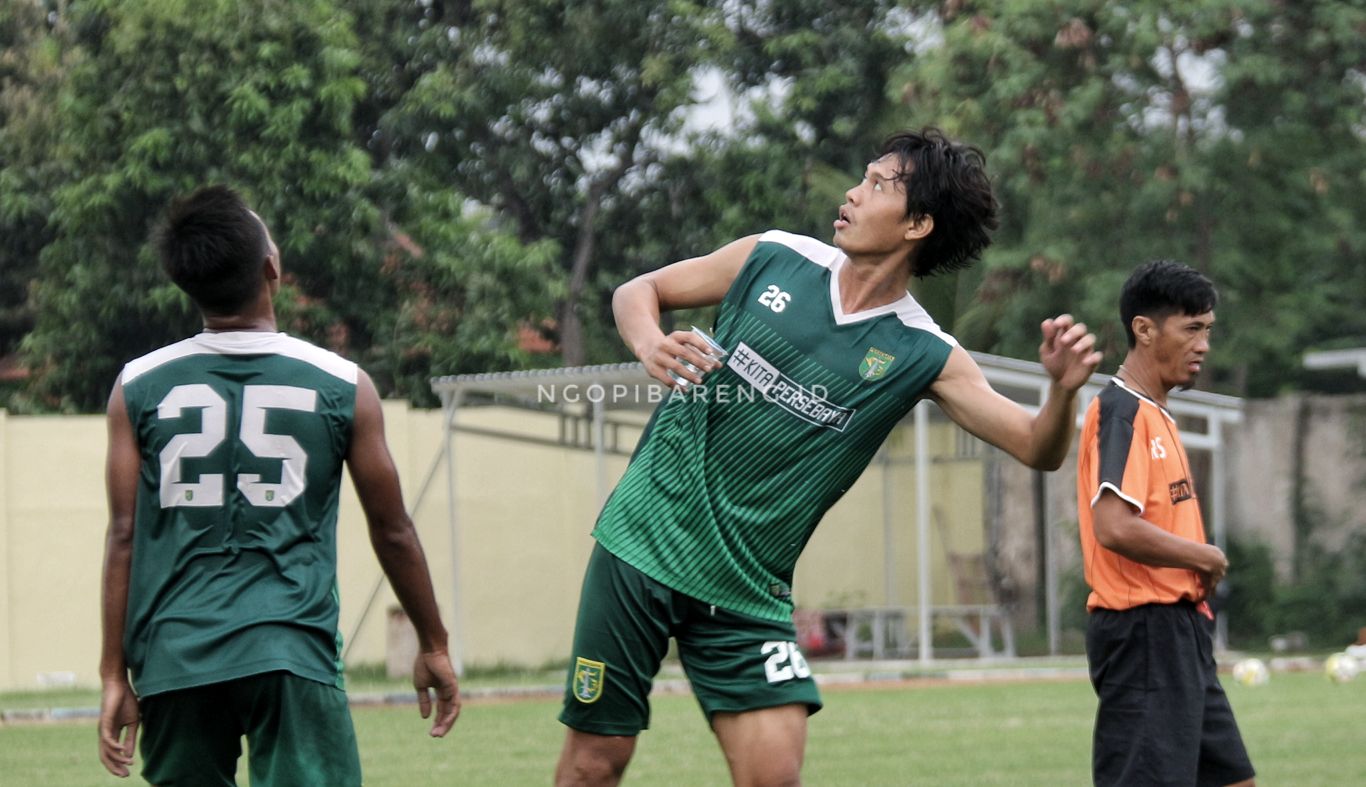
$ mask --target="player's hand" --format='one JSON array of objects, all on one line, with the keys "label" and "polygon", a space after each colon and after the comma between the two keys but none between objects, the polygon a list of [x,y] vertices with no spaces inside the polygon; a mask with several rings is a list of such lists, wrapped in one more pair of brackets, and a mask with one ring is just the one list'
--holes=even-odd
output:
[{"label": "player's hand", "polygon": [[447,651],[441,650],[419,653],[414,663],[413,682],[418,698],[421,716],[425,719],[431,717],[432,705],[429,689],[436,694],[436,714],[429,734],[433,737],[442,737],[449,731],[459,716],[461,704],[457,680]]},{"label": "player's hand", "polygon": [[100,760],[109,772],[120,777],[128,777],[133,762],[140,716],[137,698],[126,677],[103,682],[98,728]]},{"label": "player's hand", "polygon": [[1045,320],[1041,325],[1043,337],[1039,352],[1041,362],[1052,379],[1065,390],[1074,391],[1079,389],[1096,369],[1103,355],[1094,349],[1096,338],[1087,329],[1084,323],[1076,323],[1071,315],[1065,314]]},{"label": "player's hand", "polygon": [[[650,376],[672,388],[681,386],[667,373],[671,371],[693,384],[702,384],[702,375],[717,368],[721,365],[709,356],[711,349],[693,332],[679,330],[667,335],[661,334],[659,338],[637,350],[637,356]],[[700,370],[702,374],[693,371],[684,366],[684,360]]]},{"label": "player's hand", "polygon": [[1228,562],[1224,553],[1215,545],[1206,545],[1206,557],[1204,566],[1197,571],[1197,577],[1202,587],[1203,593],[1202,600],[1213,597],[1219,584],[1227,574]]}]

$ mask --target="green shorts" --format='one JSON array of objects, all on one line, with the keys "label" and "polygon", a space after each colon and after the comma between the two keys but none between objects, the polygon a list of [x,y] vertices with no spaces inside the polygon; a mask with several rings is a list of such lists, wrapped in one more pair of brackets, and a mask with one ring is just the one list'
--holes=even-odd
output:
[{"label": "green shorts", "polygon": [[153,785],[234,785],[242,737],[247,737],[250,779],[252,786],[343,787],[362,784],[356,739],[344,690],[285,672],[271,672],[238,679],[152,695],[141,700],[142,731],[140,749],[143,761],[143,777]]},{"label": "green shorts", "polygon": [[576,730],[603,735],[635,735],[649,726],[648,695],[672,636],[677,640],[680,659],[696,696],[709,722],[717,712],[737,712],[801,703],[813,714],[821,708],[818,690],[807,663],[797,647],[795,628],[791,621],[777,622],[724,610],[675,591],[650,578],[597,545],[594,549],[583,584],[561,722]]}]

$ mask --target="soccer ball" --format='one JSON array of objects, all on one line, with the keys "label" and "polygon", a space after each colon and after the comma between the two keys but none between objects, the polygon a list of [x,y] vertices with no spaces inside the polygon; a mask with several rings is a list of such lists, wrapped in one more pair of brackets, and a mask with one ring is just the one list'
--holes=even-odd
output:
[{"label": "soccer ball", "polygon": [[1266,665],[1262,660],[1255,658],[1249,658],[1238,661],[1233,667],[1232,674],[1235,681],[1243,686],[1258,686],[1266,684],[1269,680],[1270,674]]},{"label": "soccer ball", "polygon": [[1360,666],[1355,658],[1345,653],[1334,653],[1324,661],[1324,671],[1329,680],[1335,683],[1345,683],[1354,679],[1360,670]]}]

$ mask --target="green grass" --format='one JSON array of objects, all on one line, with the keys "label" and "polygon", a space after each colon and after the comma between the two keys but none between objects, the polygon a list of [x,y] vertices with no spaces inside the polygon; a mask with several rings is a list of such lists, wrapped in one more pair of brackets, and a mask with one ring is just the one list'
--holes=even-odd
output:
[{"label": "green grass", "polygon": [[[804,778],[807,785],[998,785],[1051,787],[1089,784],[1089,750],[1094,697],[1084,680],[1022,683],[906,685],[826,689],[826,709],[812,719]],[[414,706],[354,709],[367,785],[402,787],[457,784],[510,786],[548,784],[564,731],[555,720],[559,701],[535,700],[468,702],[454,731],[442,741],[428,738]],[[1316,674],[1277,674],[1269,685],[1253,689],[1231,684],[1228,689],[1262,784],[1300,786],[1366,784],[1366,716],[1366,679],[1335,687]],[[691,697],[672,694],[655,698],[653,729],[643,735],[626,780],[628,784],[713,785],[728,783],[721,755]],[[95,757],[93,723],[19,724],[0,727],[0,780],[6,784],[109,785],[121,783],[103,772]]]}]

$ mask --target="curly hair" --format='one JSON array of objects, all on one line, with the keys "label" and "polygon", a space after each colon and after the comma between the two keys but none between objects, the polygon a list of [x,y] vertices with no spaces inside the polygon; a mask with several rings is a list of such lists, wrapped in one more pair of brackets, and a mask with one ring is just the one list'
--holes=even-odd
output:
[{"label": "curly hair", "polygon": [[906,218],[932,217],[934,227],[912,258],[912,275],[922,277],[969,267],[991,242],[990,232],[999,226],[999,205],[986,172],[986,157],[979,148],[950,140],[938,128],[928,127],[920,131],[902,131],[887,137],[877,157],[895,156],[898,163],[897,179],[906,192]]}]

